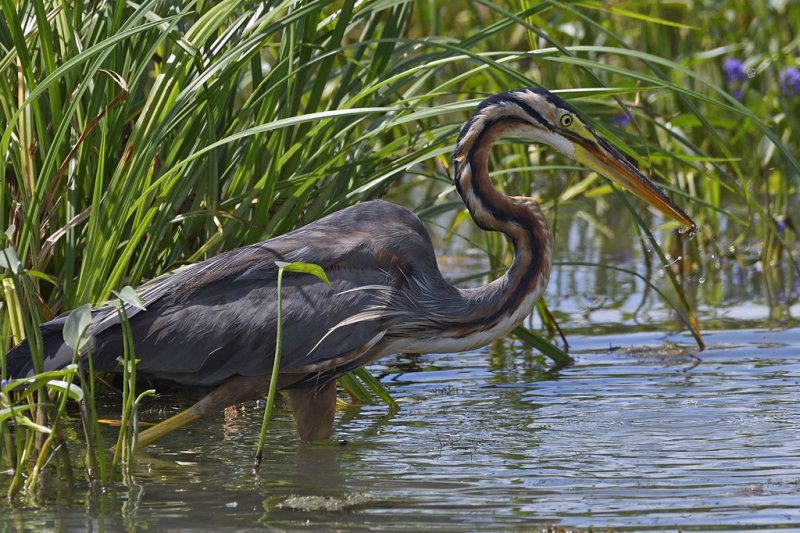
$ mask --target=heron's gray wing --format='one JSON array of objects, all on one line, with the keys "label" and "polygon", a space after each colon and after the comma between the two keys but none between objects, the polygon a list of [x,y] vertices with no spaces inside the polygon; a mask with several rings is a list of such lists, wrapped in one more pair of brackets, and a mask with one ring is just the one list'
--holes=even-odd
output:
[{"label": "heron's gray wing", "polygon": [[[235,374],[259,375],[271,372],[277,325],[277,261],[315,263],[323,268],[331,281],[330,287],[309,274],[285,273],[283,292],[283,344],[281,370],[300,372],[326,362],[326,374],[331,375],[330,361],[350,361],[346,358],[373,344],[412,303],[397,304],[396,295],[404,294],[402,284],[416,274],[416,279],[440,280],[430,239],[416,216],[406,209],[380,200],[349,207],[283,236],[240,248],[180,269],[171,275],[151,282],[138,289],[147,311],[126,307],[141,373],[186,384],[213,385]],[[116,308],[110,306],[94,310],[89,345],[95,370],[114,370],[123,351],[123,340]],[[72,361],[72,352],[61,339],[64,316],[41,327],[46,335],[45,370],[59,368]],[[14,377],[23,377],[33,372],[26,342],[9,352]]]},{"label": "heron's gray wing", "polygon": [[[282,293],[283,337],[281,371],[309,368],[360,351],[390,326],[391,318],[383,312],[396,289],[390,285],[403,279],[391,273],[408,253],[425,256],[423,261],[435,265],[432,246],[418,219],[407,210],[384,202],[369,202],[341,211],[288,234],[226,253],[179,270],[172,276],[145,287],[141,294],[148,311],[129,313],[140,373],[189,385],[214,385],[233,375],[263,375],[272,370],[277,324],[277,261],[301,261],[321,265],[330,279],[330,287],[310,274],[285,273]],[[115,316],[108,313],[99,317],[93,332],[93,355],[95,368],[112,368],[122,351],[122,335]]]}]

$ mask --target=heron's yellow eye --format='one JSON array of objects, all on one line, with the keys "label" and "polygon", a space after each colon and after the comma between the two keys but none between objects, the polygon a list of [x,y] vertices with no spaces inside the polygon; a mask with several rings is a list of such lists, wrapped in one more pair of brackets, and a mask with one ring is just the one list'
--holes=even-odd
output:
[{"label": "heron's yellow eye", "polygon": [[561,126],[565,128],[569,128],[573,123],[573,116],[568,113],[564,113],[560,118],[560,122]]}]

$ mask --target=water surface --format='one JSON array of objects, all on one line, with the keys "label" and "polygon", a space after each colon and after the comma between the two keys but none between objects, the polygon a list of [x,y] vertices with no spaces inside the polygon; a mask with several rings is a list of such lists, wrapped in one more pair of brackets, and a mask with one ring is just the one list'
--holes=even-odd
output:
[{"label": "water surface", "polygon": [[[176,531],[204,528],[219,530],[409,530],[476,531],[537,529],[551,524],[564,527],[666,530],[800,528],[800,329],[724,331],[707,334],[709,349],[697,356],[688,337],[655,334],[571,337],[576,364],[547,379],[536,373],[529,353],[514,344],[473,352],[416,359],[392,358],[372,367],[402,405],[394,414],[381,405],[347,408],[338,412],[334,438],[349,442],[342,446],[299,446],[288,411],[280,411],[271,428],[268,453],[256,479],[250,472],[262,412],[255,403],[205,420],[150,447],[137,458],[132,483],[104,493],[87,489],[68,494],[51,494],[41,503],[2,505],[0,522],[37,529],[94,530],[126,528]],[[164,411],[155,408],[143,416],[164,417]]]}]

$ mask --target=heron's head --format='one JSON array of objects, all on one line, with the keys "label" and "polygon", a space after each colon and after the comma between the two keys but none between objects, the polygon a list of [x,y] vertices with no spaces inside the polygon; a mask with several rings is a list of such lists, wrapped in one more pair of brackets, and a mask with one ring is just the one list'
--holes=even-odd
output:
[{"label": "heron's head", "polygon": [[567,156],[594,170],[610,180],[621,185],[651,205],[689,228],[697,228],[692,219],[657,186],[605,140],[597,134],[573,108],[560,98],[546,90],[538,88],[524,88],[495,95],[483,101],[461,131],[454,156],[457,167],[469,164],[500,137],[507,134],[522,136],[550,146]]}]

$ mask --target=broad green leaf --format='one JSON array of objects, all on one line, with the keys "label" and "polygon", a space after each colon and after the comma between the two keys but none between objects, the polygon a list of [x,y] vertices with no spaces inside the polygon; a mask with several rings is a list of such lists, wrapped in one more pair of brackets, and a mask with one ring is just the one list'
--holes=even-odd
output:
[{"label": "broad green leaf", "polygon": [[325,283],[331,285],[324,271],[320,266],[313,264],[301,262],[294,262],[290,263],[279,261],[275,261],[276,265],[282,270],[290,272],[311,274],[315,276]]},{"label": "broad green leaf", "polygon": [[142,302],[141,298],[132,286],[126,285],[119,291],[112,290],[112,292],[118,299],[132,307],[134,307],[144,311],[146,309]]},{"label": "broad green leaf", "polygon": [[47,382],[48,388],[52,388],[57,390],[64,391],[68,394],[71,399],[78,402],[82,401],[84,397],[83,390],[78,385],[61,380],[51,380]]},{"label": "broad green leaf", "polygon": [[85,336],[86,331],[92,323],[91,308],[87,303],[71,311],[64,324],[63,335],[65,343],[74,350],[81,351],[88,340]]},{"label": "broad green leaf", "polygon": [[22,263],[17,255],[16,250],[12,247],[7,247],[0,252],[0,267],[9,270],[14,274],[18,274],[22,272]]}]

